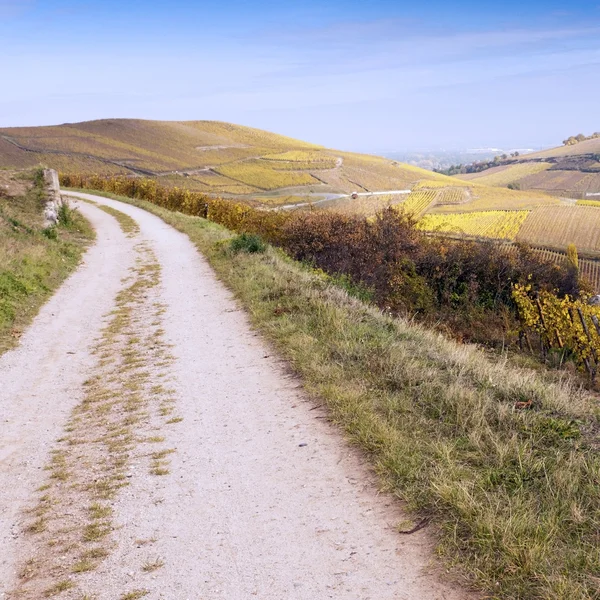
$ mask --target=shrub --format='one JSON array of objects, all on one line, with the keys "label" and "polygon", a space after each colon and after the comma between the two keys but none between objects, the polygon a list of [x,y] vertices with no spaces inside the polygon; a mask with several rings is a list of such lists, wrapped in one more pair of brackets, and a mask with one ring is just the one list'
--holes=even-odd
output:
[{"label": "shrub", "polygon": [[55,226],[51,226],[47,227],[42,230],[42,234],[47,238],[53,240],[57,240],[58,236],[57,231]]},{"label": "shrub", "polygon": [[59,206],[58,211],[58,223],[62,226],[66,228],[72,227],[74,223],[74,210],[66,203],[64,203]]},{"label": "shrub", "polygon": [[258,235],[244,233],[237,236],[230,241],[230,249],[235,253],[243,252],[248,253],[264,253],[267,246]]},{"label": "shrub", "polygon": [[164,208],[208,219],[241,235],[231,241],[230,249],[235,252],[263,252],[265,242],[281,248],[289,255],[340,280],[349,291],[360,291],[384,309],[421,317],[446,329],[450,326],[458,337],[479,342],[504,344],[517,336],[517,311],[512,295],[512,286],[517,283],[528,284],[535,290],[558,290],[559,294],[579,295],[579,281],[563,267],[541,258],[525,245],[514,245],[509,248],[494,244],[430,236],[418,229],[413,215],[389,207],[370,219],[355,215],[313,211],[265,211],[240,203],[175,188],[169,189],[158,185],[155,180],[125,177],[106,179],[93,176],[63,175],[60,182],[66,186],[96,189],[145,200]]}]

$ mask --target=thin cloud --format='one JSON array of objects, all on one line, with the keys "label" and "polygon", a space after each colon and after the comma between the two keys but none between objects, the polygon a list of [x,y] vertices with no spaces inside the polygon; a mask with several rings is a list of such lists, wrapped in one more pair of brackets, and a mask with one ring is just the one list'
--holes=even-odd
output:
[{"label": "thin cloud", "polygon": [[14,18],[32,9],[35,4],[35,0],[0,0],[0,18],[6,19],[9,18]]}]

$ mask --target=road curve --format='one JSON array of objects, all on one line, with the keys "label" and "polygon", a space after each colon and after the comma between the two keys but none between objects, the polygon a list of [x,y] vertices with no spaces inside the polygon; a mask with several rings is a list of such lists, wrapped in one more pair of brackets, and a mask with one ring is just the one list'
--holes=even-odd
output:
[{"label": "road curve", "polygon": [[[146,211],[105,198],[76,194],[120,210],[139,222],[138,238],[129,241],[115,232],[116,223],[93,206],[82,207],[99,231],[98,251],[107,237],[113,240],[113,252],[102,261],[108,288],[98,293],[102,306],[90,306],[81,311],[56,299],[69,295],[61,290],[51,303],[56,318],[69,322],[71,329],[93,331],[119,285],[119,272],[133,260],[132,244],[142,243],[160,262],[161,279],[156,293],[163,307],[162,326],[173,359],[166,368],[180,422],[165,429],[166,443],[176,451],[171,458],[168,476],[156,478],[132,467],[128,487],[123,489],[114,504],[116,526],[114,549],[98,570],[87,575],[87,587],[97,599],[113,600],[125,589],[147,589],[149,599],[296,600],[334,598],[344,600],[459,600],[470,596],[441,581],[432,564],[432,552],[426,531],[400,537],[395,528],[403,518],[396,501],[378,491],[367,466],[300,388],[299,383],[250,327],[244,314],[188,238]],[[60,331],[52,337],[42,316],[29,330],[23,347],[0,364],[0,374],[19,389],[31,389],[32,373],[22,361],[30,359],[29,342],[48,355],[49,365],[66,366],[65,351],[71,347]],[[44,441],[27,447],[36,460],[12,463],[27,482],[23,490],[31,490],[49,446],[79,392],[73,389],[63,406],[24,395],[21,402],[37,402],[46,415],[11,425],[44,430],[48,413],[54,425],[45,432]],[[88,253],[86,264],[69,282],[77,280],[80,295],[95,278]],[[83,359],[71,375],[73,386],[84,380],[89,364]],[[156,558],[165,564],[150,575],[139,566]],[[0,497],[0,509],[10,500],[12,509],[23,503],[20,497]],[[2,532],[1,544],[19,545]],[[63,394],[64,381],[54,383],[55,394]],[[1,371],[3,363],[10,359],[14,369]],[[10,398],[3,398],[0,407],[10,404]],[[151,548],[139,540],[151,540]]]}]

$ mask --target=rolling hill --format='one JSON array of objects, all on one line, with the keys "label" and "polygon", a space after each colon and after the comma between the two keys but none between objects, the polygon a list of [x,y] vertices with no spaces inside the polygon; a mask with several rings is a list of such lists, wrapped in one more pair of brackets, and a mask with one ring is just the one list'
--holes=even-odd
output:
[{"label": "rolling hill", "polygon": [[172,122],[119,119],[111,119],[47,127],[0,128],[0,167],[27,167],[43,164],[66,173],[82,172],[103,175],[139,175],[160,178],[161,183],[220,195],[242,197],[269,204],[299,200],[313,195],[346,194],[356,191],[365,192],[409,189],[416,181],[425,180],[454,182],[444,176],[379,157],[331,150],[312,144],[256,129],[227,123],[206,121]]},{"label": "rolling hill", "polygon": [[526,155],[506,161],[496,167],[477,173],[455,176],[461,180],[496,186],[509,186],[523,190],[534,190],[547,192],[559,196],[580,199],[600,197],[600,137],[580,142]]},{"label": "rolling hill", "polygon": [[[529,242],[560,253],[571,240],[593,258],[600,254],[600,244],[588,226],[600,213],[596,207],[562,206],[575,202],[562,200],[539,189],[506,189],[515,178],[525,182],[537,177],[561,177],[564,172],[576,177],[580,172],[554,169],[558,161],[574,161],[580,166],[600,143],[599,139],[535,155],[460,180],[381,157],[334,150],[260,130],[228,123],[208,121],[172,122],[123,119],[109,119],[58,126],[0,129],[0,168],[25,168],[40,165],[54,168],[65,174],[138,177],[151,177],[168,188],[178,187],[269,208],[311,205],[318,208],[370,216],[386,206],[399,205],[422,221],[422,227],[445,235]],[[570,222],[568,228],[560,225],[566,219]]]}]

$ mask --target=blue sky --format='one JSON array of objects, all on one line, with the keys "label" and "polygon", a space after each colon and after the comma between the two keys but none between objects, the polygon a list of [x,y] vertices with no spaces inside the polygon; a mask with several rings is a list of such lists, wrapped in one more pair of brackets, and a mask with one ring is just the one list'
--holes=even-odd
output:
[{"label": "blue sky", "polygon": [[588,2],[525,1],[484,2],[314,1],[144,2],[138,1],[0,0],[0,126],[53,124],[109,117],[128,117],[171,120],[216,119],[263,128],[337,148],[370,151],[481,147],[538,147],[558,144],[567,135],[600,131],[600,0]]}]

